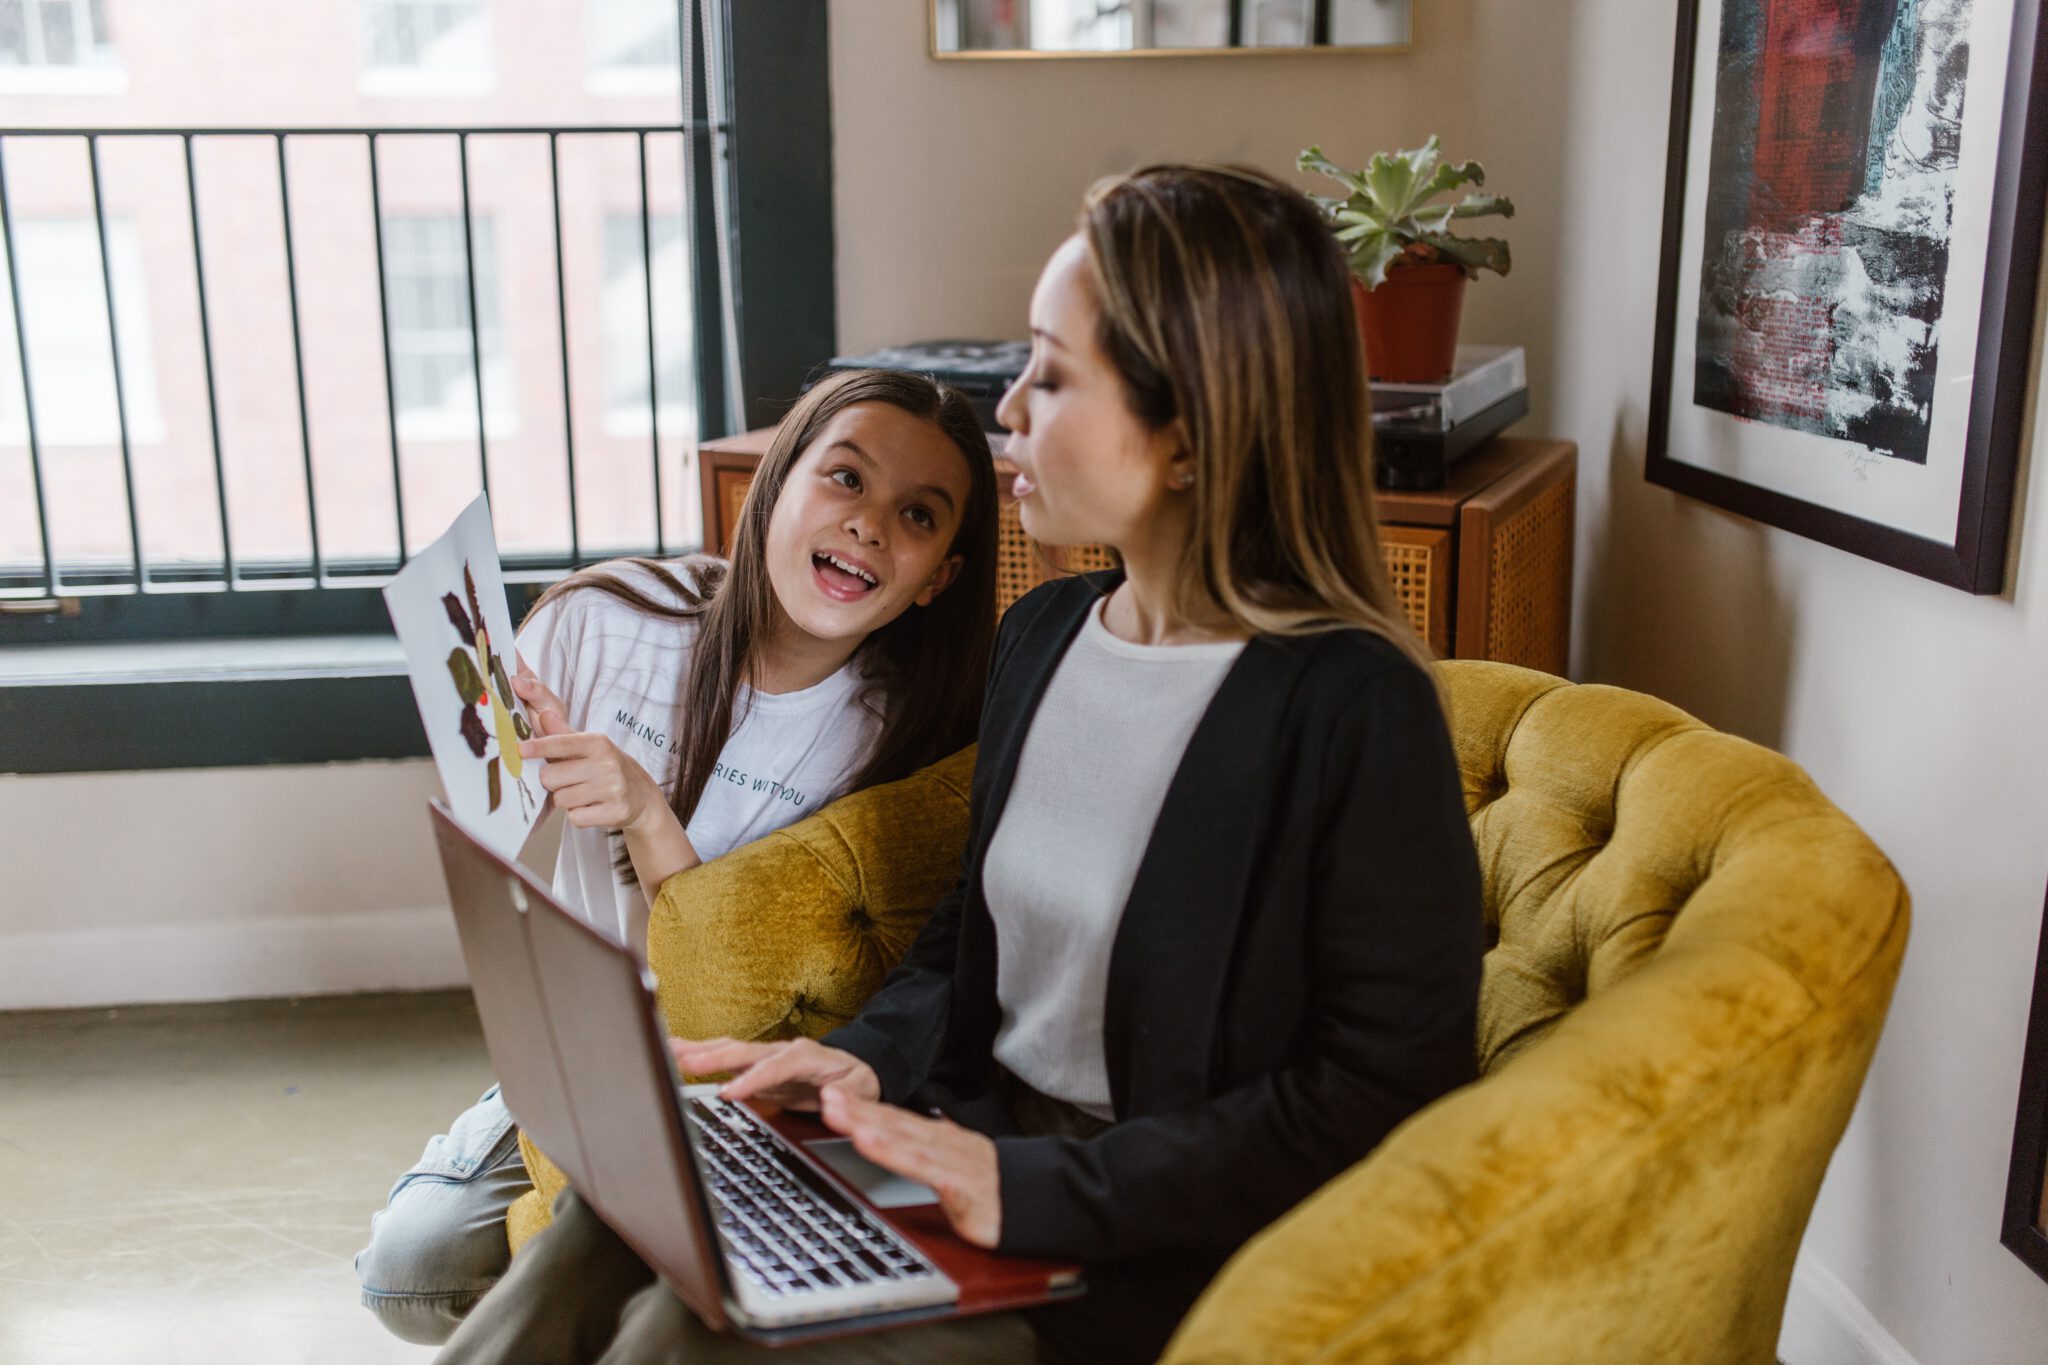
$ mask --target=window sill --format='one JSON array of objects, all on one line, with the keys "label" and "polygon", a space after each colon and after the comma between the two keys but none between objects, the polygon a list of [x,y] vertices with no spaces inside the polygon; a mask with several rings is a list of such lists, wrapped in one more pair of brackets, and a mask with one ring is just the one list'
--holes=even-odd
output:
[{"label": "window sill", "polygon": [[0,773],[61,773],[290,764],[425,756],[428,750],[397,641],[390,637],[333,636],[259,640],[16,646],[0,657]]},{"label": "window sill", "polygon": [[374,677],[405,674],[404,655],[395,636],[322,636],[297,638],[93,644],[16,645],[0,656],[0,687],[116,685],[130,683],[186,683],[220,681],[278,681],[311,678]]}]

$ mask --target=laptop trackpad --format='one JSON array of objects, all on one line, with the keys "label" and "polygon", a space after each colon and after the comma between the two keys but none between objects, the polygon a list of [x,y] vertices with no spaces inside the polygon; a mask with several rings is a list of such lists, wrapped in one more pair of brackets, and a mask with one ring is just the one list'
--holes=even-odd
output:
[{"label": "laptop trackpad", "polygon": [[866,1200],[877,1208],[889,1209],[938,1203],[936,1192],[926,1185],[896,1174],[870,1161],[856,1152],[849,1138],[814,1140],[803,1144],[804,1150],[856,1189]]}]

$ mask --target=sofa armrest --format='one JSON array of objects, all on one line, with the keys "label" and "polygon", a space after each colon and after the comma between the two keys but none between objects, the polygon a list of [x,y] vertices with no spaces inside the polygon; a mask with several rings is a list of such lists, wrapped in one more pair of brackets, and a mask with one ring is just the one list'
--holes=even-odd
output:
[{"label": "sofa armrest", "polygon": [[1886,868],[1847,878],[1868,894],[1875,929],[1829,999],[1816,999],[1796,976],[1735,942],[1702,943],[1664,957],[1570,1014],[1543,1043],[1413,1117],[1375,1151],[1240,1249],[1196,1303],[1162,1358],[1164,1365],[1282,1365],[1286,1362],[1485,1362],[1489,1365],[1545,1365],[1558,1361],[1656,1361],[1663,1365],[1772,1365],[1793,1261],[1824,1171],[1856,1100],[1903,956],[1909,919],[1906,893]]},{"label": "sofa armrest", "polygon": [[[820,1035],[850,1020],[907,950],[938,901],[954,886],[968,832],[968,807],[975,752],[971,746],[900,781],[845,796],[804,820],[668,880],[654,902],[649,921],[648,962],[658,981],[657,998],[672,1035],[688,1038],[731,1037],[750,1040]],[[535,1188],[516,1202],[507,1222],[514,1251],[548,1222],[548,1211],[566,1178],[521,1132],[520,1147]]]}]

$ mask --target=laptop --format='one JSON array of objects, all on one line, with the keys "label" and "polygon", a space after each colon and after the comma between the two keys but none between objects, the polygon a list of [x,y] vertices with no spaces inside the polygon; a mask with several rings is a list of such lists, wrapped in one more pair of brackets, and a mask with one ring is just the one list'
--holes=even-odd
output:
[{"label": "laptop", "polygon": [[864,1163],[818,1121],[759,1102],[722,1101],[715,1085],[684,1086],[668,1049],[652,976],[628,948],[575,917],[529,871],[485,847],[437,799],[429,805],[475,1000],[504,1101],[528,1136],[559,1165],[577,1191],[708,1327],[774,1345],[967,1314],[1032,1306],[1078,1295],[1084,1289],[1078,1264],[998,1256],[957,1239],[927,1190]]}]

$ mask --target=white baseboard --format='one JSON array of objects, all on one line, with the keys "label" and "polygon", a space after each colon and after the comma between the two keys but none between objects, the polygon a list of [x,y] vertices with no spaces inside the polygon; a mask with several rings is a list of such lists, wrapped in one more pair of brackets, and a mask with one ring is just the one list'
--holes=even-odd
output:
[{"label": "white baseboard", "polygon": [[1802,1258],[1795,1268],[1777,1354],[1784,1365],[1919,1365],[1915,1358],[1889,1334],[1863,1304],[1835,1275],[1813,1262]]},{"label": "white baseboard", "polygon": [[467,976],[452,918],[445,907],[333,914],[286,919],[0,935],[0,1010],[85,1007],[442,988],[466,984]]}]

